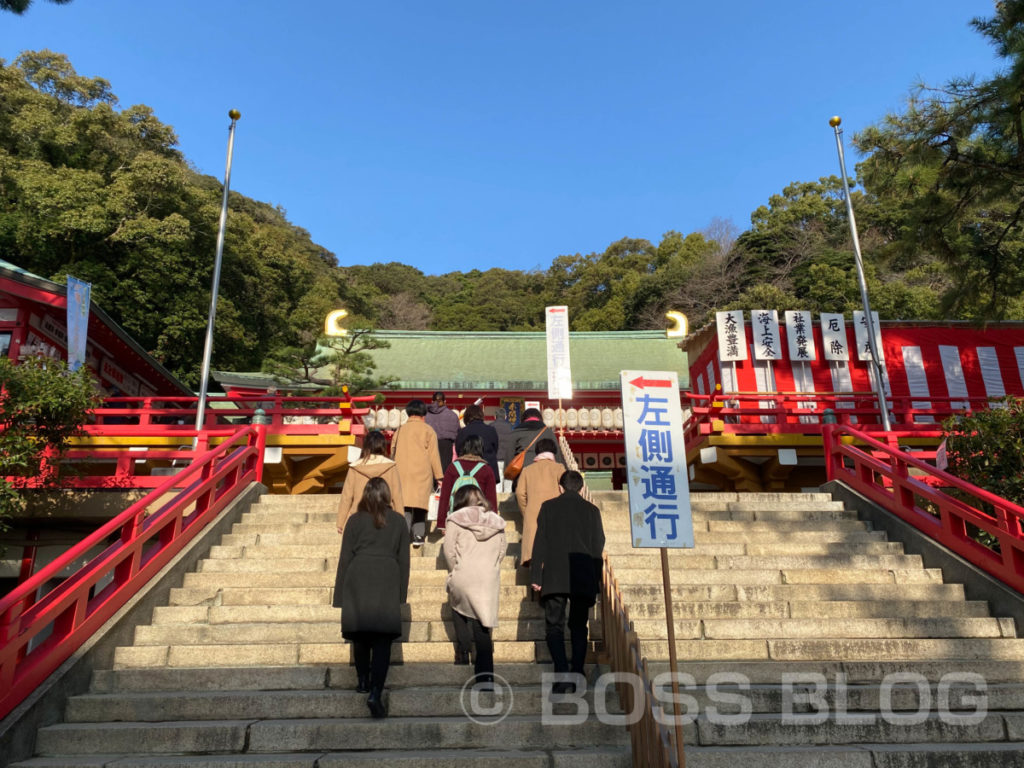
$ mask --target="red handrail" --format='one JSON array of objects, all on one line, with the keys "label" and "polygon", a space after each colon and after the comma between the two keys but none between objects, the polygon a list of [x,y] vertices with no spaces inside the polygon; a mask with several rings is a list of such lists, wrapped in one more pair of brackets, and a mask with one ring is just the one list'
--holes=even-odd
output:
[{"label": "red handrail", "polygon": [[[79,647],[251,483],[260,480],[266,428],[252,425],[239,431],[223,443],[199,456],[192,464],[165,482],[0,599],[0,718],[4,717]],[[36,592],[95,547],[107,545],[85,565],[40,598]],[[155,507],[166,495],[180,488],[176,496]]]},{"label": "red handrail", "polygon": [[[1024,593],[1024,508],[971,484],[846,425],[825,425],[823,435],[828,479],[841,481],[1016,590]],[[995,544],[985,545],[968,525],[989,535]],[[957,497],[944,493],[941,488],[956,489]],[[990,507],[992,514],[982,510]]]}]

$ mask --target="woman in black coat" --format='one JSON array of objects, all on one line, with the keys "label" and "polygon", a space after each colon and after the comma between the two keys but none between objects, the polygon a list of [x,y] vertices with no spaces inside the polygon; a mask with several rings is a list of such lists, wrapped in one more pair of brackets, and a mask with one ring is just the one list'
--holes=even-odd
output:
[{"label": "woman in black coat", "polygon": [[469,437],[478,436],[482,442],[482,451],[480,455],[491,469],[496,482],[500,477],[498,465],[499,436],[494,427],[484,422],[484,412],[482,406],[475,404],[471,404],[465,409],[464,418],[465,426],[460,429],[457,435],[455,443],[455,449],[458,456],[463,456],[465,443]]},{"label": "woman in black coat", "polygon": [[368,692],[367,705],[374,718],[384,717],[387,712],[383,697],[383,689],[390,663],[391,643],[402,635],[401,604],[406,601],[409,577],[409,532],[404,517],[393,510],[390,489],[383,477],[369,479],[355,513],[348,520],[344,530],[334,593],[333,606],[342,608],[341,629],[343,637],[352,642],[357,676],[357,692]]}]

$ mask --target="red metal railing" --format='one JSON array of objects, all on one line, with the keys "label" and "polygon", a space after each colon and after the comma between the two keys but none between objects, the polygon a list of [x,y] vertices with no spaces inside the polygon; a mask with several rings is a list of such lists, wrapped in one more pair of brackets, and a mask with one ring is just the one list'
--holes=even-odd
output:
[{"label": "red metal railing", "polygon": [[[196,432],[194,425],[197,397],[111,397],[92,412],[94,422],[83,427],[83,434],[92,439],[93,444],[73,447],[60,457],[63,470],[61,482],[63,487],[85,489],[156,488],[165,482],[166,475],[191,462],[214,443],[254,420],[258,409],[264,409],[267,435],[309,436],[347,434],[358,436],[365,434],[361,418],[369,409],[359,406],[373,400],[373,396],[346,397],[339,402],[339,397],[286,397],[267,395],[257,398],[210,398],[210,403],[229,403],[230,409],[209,408],[206,412],[204,429]],[[42,478],[9,478],[19,488],[42,487]]]},{"label": "red metal railing", "polygon": [[[822,393],[777,392],[771,393],[718,393],[711,395],[684,392],[684,404],[689,406],[691,412],[683,427],[688,440],[716,432],[743,435],[779,434],[783,433],[816,434],[820,432],[826,409],[831,410],[840,424],[853,424],[862,431],[877,432],[881,430],[877,401],[873,393],[856,392],[852,393],[828,392]],[[894,432],[924,436],[939,435],[942,421],[954,415],[959,415],[972,410],[982,410],[990,408],[989,398],[909,397],[888,397]]]},{"label": "red metal railing", "polygon": [[[350,396],[332,397],[266,395],[227,397],[208,397],[203,426],[208,429],[250,423],[258,409],[263,409],[272,432],[287,427],[288,434],[322,434],[337,430],[339,420],[365,415],[369,409],[355,405],[374,401],[374,396]],[[94,410],[95,424],[86,427],[87,433],[95,435],[119,435],[118,426],[146,426],[156,428],[159,433],[174,434],[194,428],[198,398],[186,396],[160,397],[121,397],[106,398],[103,406]],[[360,434],[362,419],[352,418],[353,434]]]},{"label": "red metal railing", "polygon": [[[166,479],[153,491],[25,581],[0,600],[0,717],[4,717],[88,638],[252,482],[260,481],[266,429],[260,425],[241,429],[174,476]],[[39,594],[50,582],[83,558],[90,561],[44,594]]]},{"label": "red metal railing", "polygon": [[828,480],[839,480],[882,506],[990,574],[1019,591],[1024,593],[1024,508],[953,476],[872,437],[864,432],[845,425],[825,425],[823,434]]}]

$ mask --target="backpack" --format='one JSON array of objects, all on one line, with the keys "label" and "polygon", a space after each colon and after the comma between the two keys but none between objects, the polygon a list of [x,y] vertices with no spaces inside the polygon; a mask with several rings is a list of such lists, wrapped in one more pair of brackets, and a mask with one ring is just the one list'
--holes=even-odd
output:
[{"label": "backpack", "polygon": [[486,464],[480,461],[474,468],[466,474],[460,462],[456,461],[453,463],[457,469],[458,475],[451,489],[451,498],[460,488],[471,485],[481,491],[481,489],[474,475]]}]

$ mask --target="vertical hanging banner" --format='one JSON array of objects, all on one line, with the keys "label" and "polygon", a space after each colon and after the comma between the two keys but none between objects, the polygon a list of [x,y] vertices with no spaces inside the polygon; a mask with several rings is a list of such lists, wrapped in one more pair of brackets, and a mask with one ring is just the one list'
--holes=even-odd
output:
[{"label": "vertical hanging banner", "polygon": [[[858,360],[867,361],[872,360],[871,349],[868,334],[866,316],[864,312],[859,310],[853,312],[856,342],[858,347]],[[872,312],[872,320],[875,333],[875,341],[879,356],[879,365],[884,365],[884,356],[881,339],[878,312]]]},{"label": "vertical hanging banner", "polygon": [[568,306],[552,306],[546,308],[546,333],[547,351],[548,397],[552,399],[571,399],[573,395],[570,361]]},{"label": "vertical hanging banner", "polygon": [[828,361],[847,361],[850,357],[844,317],[843,313],[820,313],[820,319],[822,334],[824,359]]},{"label": "vertical hanging banner", "polygon": [[778,314],[776,310],[751,310],[751,317],[753,331],[754,357],[758,360],[783,360],[779,330]]},{"label": "vertical hanging banner", "polygon": [[68,355],[67,362],[70,370],[76,371],[83,365],[86,359],[89,314],[91,297],[91,284],[79,280],[69,275],[67,279],[67,349]]},{"label": "vertical hanging banner", "polygon": [[785,311],[785,319],[790,360],[794,362],[807,362],[816,360],[816,353],[813,335],[813,325],[811,313],[802,311]]},{"label": "vertical hanging banner", "polygon": [[646,371],[622,371],[620,375],[624,418],[624,438],[627,469],[631,531],[633,547],[674,548],[694,548],[694,539],[678,382],[676,372]]},{"label": "vertical hanging banner", "polygon": [[716,317],[719,353],[721,361],[735,361],[747,359],[747,347],[745,329],[744,311],[737,310],[735,311],[721,311],[716,313]]}]

